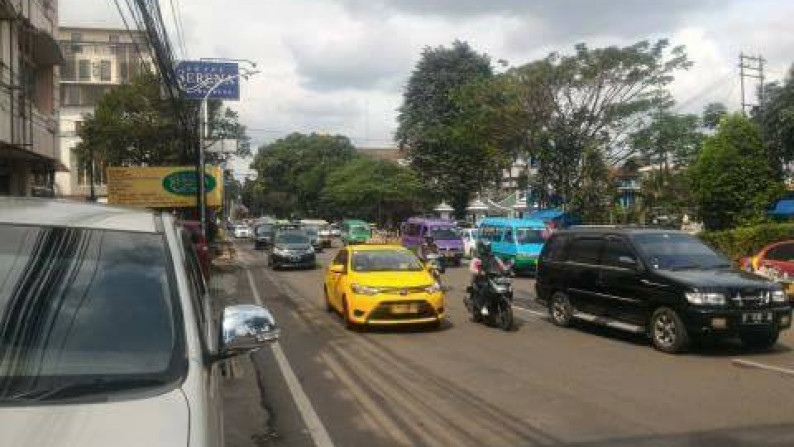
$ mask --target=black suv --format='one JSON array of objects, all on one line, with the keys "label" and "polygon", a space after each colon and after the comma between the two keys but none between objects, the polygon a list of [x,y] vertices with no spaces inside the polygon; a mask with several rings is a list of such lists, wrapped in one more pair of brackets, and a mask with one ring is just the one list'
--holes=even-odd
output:
[{"label": "black suv", "polygon": [[553,322],[560,326],[569,326],[575,318],[635,332],[648,334],[656,348],[665,352],[678,352],[684,350],[693,338],[710,334],[727,336],[738,335],[746,345],[763,349],[776,343],[780,331],[791,325],[791,307],[781,286],[758,276],[732,268],[729,262],[697,238],[682,232],[645,228],[575,227],[569,230],[556,232],[545,244],[539,259],[536,287],[537,300],[548,306]]}]

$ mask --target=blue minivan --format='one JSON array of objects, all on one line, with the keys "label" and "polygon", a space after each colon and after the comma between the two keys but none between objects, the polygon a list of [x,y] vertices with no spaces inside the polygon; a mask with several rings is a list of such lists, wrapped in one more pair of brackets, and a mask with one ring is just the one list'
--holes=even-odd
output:
[{"label": "blue minivan", "polygon": [[478,226],[478,239],[490,241],[493,253],[504,261],[511,261],[514,265],[514,271],[522,273],[535,273],[537,265],[537,259],[548,235],[547,229],[543,221],[534,219],[490,218],[482,219]]}]

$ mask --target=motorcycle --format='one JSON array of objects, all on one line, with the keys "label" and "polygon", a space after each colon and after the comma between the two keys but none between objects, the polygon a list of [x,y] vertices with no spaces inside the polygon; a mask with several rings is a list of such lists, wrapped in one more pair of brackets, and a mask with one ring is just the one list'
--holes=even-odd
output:
[{"label": "motorcycle", "polygon": [[441,285],[441,275],[445,273],[445,269],[444,260],[442,256],[436,253],[430,253],[426,255],[426,262],[429,267],[432,274],[435,280]]},{"label": "motorcycle", "polygon": [[[489,325],[499,327],[506,331],[513,330],[514,320],[512,306],[513,294],[511,278],[507,275],[501,274],[487,274],[481,282],[481,287],[477,288],[471,285],[467,288],[468,296],[464,299],[464,303],[470,315],[470,320],[476,323],[484,321]],[[475,304],[478,300],[474,299],[478,293],[485,295],[478,301],[484,304],[486,312]]]}]

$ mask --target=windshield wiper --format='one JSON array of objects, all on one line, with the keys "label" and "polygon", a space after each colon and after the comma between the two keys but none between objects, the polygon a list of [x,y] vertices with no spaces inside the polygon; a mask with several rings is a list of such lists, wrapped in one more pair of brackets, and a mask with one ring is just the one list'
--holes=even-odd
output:
[{"label": "windshield wiper", "polygon": [[139,378],[116,379],[99,378],[87,381],[79,381],[67,382],[53,387],[36,389],[31,390],[11,396],[5,397],[0,397],[0,402],[41,401],[56,398],[63,398],[78,397],[83,395],[150,387],[160,386],[166,383],[159,379]]}]

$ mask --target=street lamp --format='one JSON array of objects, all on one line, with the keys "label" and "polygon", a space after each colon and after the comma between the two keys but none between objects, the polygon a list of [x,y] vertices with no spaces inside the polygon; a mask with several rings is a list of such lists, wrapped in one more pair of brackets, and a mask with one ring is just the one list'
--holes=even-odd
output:
[{"label": "street lamp", "polygon": [[[247,80],[251,76],[261,72],[258,70],[243,69],[243,71],[237,74],[220,78],[208,89],[201,102],[199,130],[199,173],[198,177],[199,195],[199,204],[200,222],[202,234],[207,238],[206,209],[205,170],[204,144],[204,140],[208,135],[209,126],[208,107],[208,99],[215,90],[225,83],[232,80],[242,78]],[[208,85],[203,85],[199,87],[205,87]],[[254,63],[249,62],[254,67]]]}]

